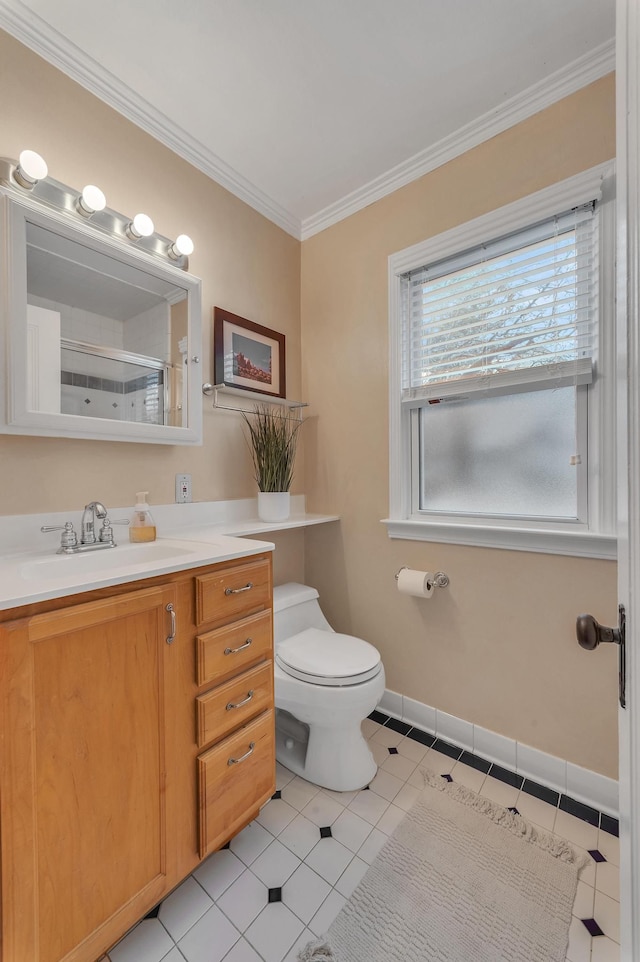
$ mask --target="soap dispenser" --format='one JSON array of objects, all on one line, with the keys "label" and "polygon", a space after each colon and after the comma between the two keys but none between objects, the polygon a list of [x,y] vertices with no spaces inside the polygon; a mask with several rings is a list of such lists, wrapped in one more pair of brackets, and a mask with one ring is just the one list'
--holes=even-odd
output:
[{"label": "soap dispenser", "polygon": [[136,493],[136,502],[133,515],[129,529],[129,536],[130,542],[140,543],[141,542],[150,542],[156,540],[156,527],[147,502],[148,491]]}]

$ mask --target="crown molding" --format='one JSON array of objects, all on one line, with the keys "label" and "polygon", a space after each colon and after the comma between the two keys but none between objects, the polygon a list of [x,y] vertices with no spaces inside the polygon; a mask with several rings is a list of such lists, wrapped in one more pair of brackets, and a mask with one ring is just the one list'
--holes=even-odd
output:
[{"label": "crown molding", "polygon": [[0,27],[93,94],[261,214],[299,240],[301,221],[250,182],[173,121],[133,91],[119,79],[18,0],[0,0]]},{"label": "crown molding", "polygon": [[611,40],[439,141],[315,214],[301,220],[258,188],[187,132],[133,91],[118,78],[57,31],[19,0],[0,0],[0,27],[199,170],[295,238],[304,240],[342,220],[596,80],[615,69],[615,42]]},{"label": "crown molding", "polygon": [[432,146],[422,151],[334,203],[302,221],[302,241],[344,219],[524,120],[613,71],[615,67],[615,42],[613,38],[592,51],[471,122]]}]

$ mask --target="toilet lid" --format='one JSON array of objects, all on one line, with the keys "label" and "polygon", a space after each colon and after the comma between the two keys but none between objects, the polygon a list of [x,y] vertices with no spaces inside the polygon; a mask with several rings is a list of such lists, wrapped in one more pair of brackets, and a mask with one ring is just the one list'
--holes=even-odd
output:
[{"label": "toilet lid", "polygon": [[379,653],[373,645],[361,639],[352,636],[311,628],[303,631],[285,640],[278,645],[276,653],[276,661],[284,671],[290,675],[315,684],[338,686],[358,684],[376,676],[380,672],[381,662]]}]

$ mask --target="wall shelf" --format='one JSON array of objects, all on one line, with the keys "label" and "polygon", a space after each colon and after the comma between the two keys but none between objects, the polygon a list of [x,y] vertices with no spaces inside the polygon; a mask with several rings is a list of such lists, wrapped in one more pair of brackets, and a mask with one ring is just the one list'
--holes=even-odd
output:
[{"label": "wall shelf", "polygon": [[234,411],[244,413],[249,409],[230,404],[222,403],[219,396],[221,395],[225,398],[241,398],[259,404],[269,404],[283,407],[297,414],[294,420],[302,420],[302,409],[309,406],[307,402],[293,400],[238,388],[224,384],[216,384],[204,383],[201,390],[205,396],[212,398],[213,408],[217,409]]}]

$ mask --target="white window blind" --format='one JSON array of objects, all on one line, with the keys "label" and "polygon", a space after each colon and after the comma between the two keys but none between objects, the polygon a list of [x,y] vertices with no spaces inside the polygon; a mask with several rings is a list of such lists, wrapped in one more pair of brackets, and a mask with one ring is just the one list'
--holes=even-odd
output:
[{"label": "white window blind", "polygon": [[552,381],[554,386],[590,382],[597,330],[598,268],[597,218],[592,203],[540,223],[534,227],[495,240],[445,260],[410,271],[402,277],[402,401],[416,404],[434,398],[463,394],[469,390],[496,391],[526,389]]}]

